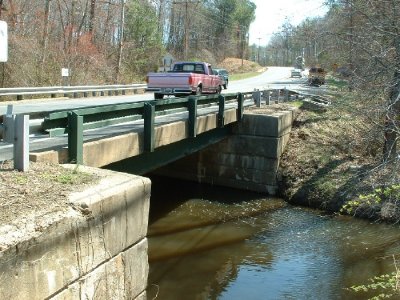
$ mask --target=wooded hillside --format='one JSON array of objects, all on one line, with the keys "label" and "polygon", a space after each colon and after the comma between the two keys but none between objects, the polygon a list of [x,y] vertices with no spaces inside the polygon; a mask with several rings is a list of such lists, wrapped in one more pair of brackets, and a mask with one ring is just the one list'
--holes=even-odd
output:
[{"label": "wooded hillside", "polygon": [[247,58],[248,33],[249,27],[255,16],[255,6],[250,0],[209,0],[203,1],[187,0],[40,0],[0,0],[0,19],[8,23],[9,49],[9,60],[0,67],[0,87],[61,85],[61,68],[69,68],[71,73],[70,83],[76,85],[110,83],[125,83],[141,80],[147,72],[156,69],[161,63],[161,59],[167,51],[177,59],[202,59],[214,64],[228,57]]},{"label": "wooded hillside", "polygon": [[395,159],[397,153],[396,144],[400,131],[399,117],[400,113],[400,1],[384,0],[328,0],[329,11],[324,18],[307,19],[298,26],[291,25],[289,21],[282,25],[281,31],[276,33],[272,38],[268,46],[258,50],[266,54],[264,63],[270,65],[292,66],[297,56],[304,56],[306,66],[319,65],[348,81],[348,88],[358,100],[357,108],[353,105],[349,109],[363,117],[366,124],[375,124],[374,129],[365,136],[366,146],[374,145],[375,140],[381,140],[384,131],[384,155],[386,159],[390,156]]}]

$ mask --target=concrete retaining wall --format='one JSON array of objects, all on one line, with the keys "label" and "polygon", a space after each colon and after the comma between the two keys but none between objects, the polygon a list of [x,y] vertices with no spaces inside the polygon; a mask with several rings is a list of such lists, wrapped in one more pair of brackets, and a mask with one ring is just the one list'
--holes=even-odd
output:
[{"label": "concrete retaining wall", "polygon": [[204,150],[182,159],[160,169],[156,173],[162,175],[184,179],[261,192],[265,192],[274,195],[277,189],[276,176],[281,155],[289,138],[292,123],[297,113],[296,109],[277,112],[266,112],[262,109],[255,109],[245,113],[243,121],[235,125],[232,136]]},{"label": "concrete retaining wall", "polygon": [[151,182],[148,178],[85,167],[87,171],[98,173],[101,179],[97,185],[82,192],[71,194],[70,201],[74,208],[62,213],[50,213],[33,224],[27,223],[24,228],[17,228],[10,225],[0,228],[1,243],[2,247],[0,254],[0,299],[146,299],[145,291],[148,276],[147,241],[146,237],[147,231]]}]

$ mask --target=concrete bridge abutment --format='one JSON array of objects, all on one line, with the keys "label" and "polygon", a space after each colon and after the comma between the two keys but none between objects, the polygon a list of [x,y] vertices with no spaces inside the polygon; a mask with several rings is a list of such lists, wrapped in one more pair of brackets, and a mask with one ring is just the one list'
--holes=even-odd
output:
[{"label": "concrete bridge abutment", "polygon": [[245,113],[242,121],[233,126],[233,134],[219,143],[210,146],[205,149],[170,164],[157,170],[156,174],[204,183],[207,183],[265,193],[272,195],[277,193],[277,181],[276,177],[281,155],[289,139],[292,124],[297,114],[297,109],[293,108],[282,111],[273,111],[267,108],[253,108]]},{"label": "concrete bridge abutment", "polygon": [[67,299],[146,299],[146,288],[149,269],[147,253],[148,244],[146,236],[147,231],[151,183],[148,178],[93,168],[82,168],[84,172],[94,173],[100,177],[99,182],[81,192],[73,193],[69,198],[72,207],[66,211],[49,213],[39,219],[27,216],[25,226],[6,225],[0,228],[1,243],[0,260],[0,299],[52,299],[56,300]]}]

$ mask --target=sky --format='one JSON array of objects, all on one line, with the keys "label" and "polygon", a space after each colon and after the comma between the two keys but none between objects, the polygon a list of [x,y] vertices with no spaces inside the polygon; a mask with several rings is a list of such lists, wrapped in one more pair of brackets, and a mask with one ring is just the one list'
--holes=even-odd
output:
[{"label": "sky", "polygon": [[263,46],[267,44],[272,34],[279,31],[281,26],[285,21],[286,17],[292,25],[297,25],[299,24],[308,17],[312,17],[323,16],[327,11],[327,7],[323,5],[325,0],[250,0],[257,6],[256,11],[256,18],[250,27],[249,36],[250,44],[254,44]]}]

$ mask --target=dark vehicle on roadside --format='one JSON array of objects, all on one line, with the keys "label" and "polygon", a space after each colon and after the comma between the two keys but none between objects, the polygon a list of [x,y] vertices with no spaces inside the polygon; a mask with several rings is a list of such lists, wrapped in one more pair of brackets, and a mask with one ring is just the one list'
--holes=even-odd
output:
[{"label": "dark vehicle on roadside", "polygon": [[310,85],[319,86],[325,84],[325,80],[326,72],[322,67],[312,67],[309,69],[308,80],[308,84]]},{"label": "dark vehicle on roadside", "polygon": [[229,80],[229,75],[227,70],[226,69],[218,68],[214,68],[213,70],[215,75],[218,75],[221,79],[223,83],[223,88],[226,89],[227,89]]}]

